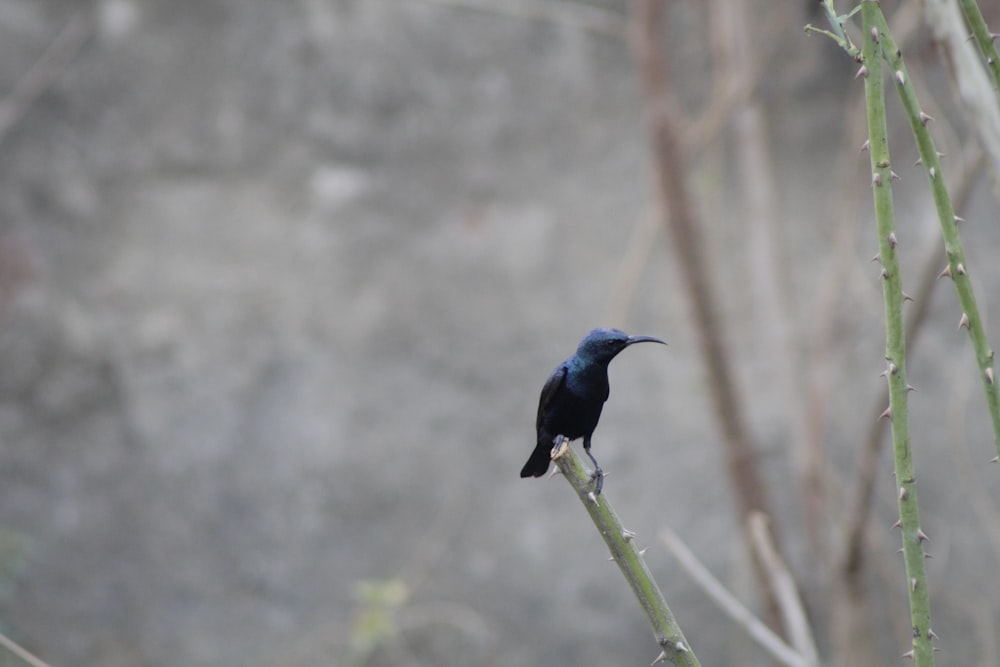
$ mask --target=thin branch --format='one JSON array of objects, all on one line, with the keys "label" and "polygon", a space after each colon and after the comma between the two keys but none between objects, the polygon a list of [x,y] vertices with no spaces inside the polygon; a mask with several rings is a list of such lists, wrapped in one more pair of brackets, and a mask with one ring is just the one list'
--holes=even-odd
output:
[{"label": "thin branch", "polygon": [[968,39],[965,23],[958,8],[953,0],[925,0],[922,4],[926,23],[941,49],[942,55],[947,65],[958,96],[965,110],[971,126],[989,157],[994,185],[1000,183],[1000,108],[993,85],[980,57]]},{"label": "thin branch", "polygon": [[671,529],[665,527],[661,533],[661,539],[693,581],[711,598],[728,617],[745,631],[752,640],[774,658],[787,667],[812,667],[817,664],[806,659],[786,643],[760,620],[716,579]]},{"label": "thin branch", "polygon": [[[767,134],[767,109],[760,95],[749,95],[732,117],[735,145],[742,188],[741,216],[747,231],[747,253],[750,261],[756,320],[762,335],[766,337],[766,350],[773,368],[774,395],[781,403],[793,469],[802,499],[804,521],[813,559],[822,559],[826,553],[822,526],[826,524],[824,460],[821,441],[810,439],[805,404],[809,360],[804,353],[802,337],[795,335],[793,280],[789,277],[783,255],[783,241],[773,154]],[[755,79],[763,68],[761,49],[766,40],[758,39],[745,29],[752,21],[753,10],[747,0],[716,0],[711,3],[714,35],[729,77],[738,81]]]},{"label": "thin branch", "polygon": [[958,327],[967,329],[973,348],[993,429],[995,452],[1000,456],[1000,381],[996,375],[993,351],[989,345],[969,275],[969,270],[957,226],[958,222],[951,199],[945,185],[939,155],[927,126],[933,119],[922,111],[911,81],[908,76],[901,52],[893,40],[880,8],[872,20],[876,22],[872,27],[882,34],[879,49],[893,73],[893,80],[911,126],[922,163],[927,173],[943,237],[948,262],[947,275],[952,279],[963,314]]},{"label": "thin branch", "polygon": [[91,34],[91,9],[86,7],[77,11],[47,48],[42,55],[17,82],[12,90],[0,103],[0,144],[10,130],[23,117],[34,103],[57,79],[73,60]]},{"label": "thin branch", "polygon": [[972,30],[973,35],[985,58],[993,79],[993,89],[1000,89],[1000,56],[994,43],[995,35],[989,30],[975,0],[959,0],[962,11]]},{"label": "thin branch", "polygon": [[621,570],[644,610],[662,651],[655,661],[668,660],[678,666],[701,667],[675,619],[635,543],[635,534],[625,529],[605,494],[595,495],[591,489],[591,477],[564,437],[558,436],[552,454],[554,463],[576,492],[610,550],[612,558]]},{"label": "thin branch", "polygon": [[49,667],[49,665],[2,633],[0,633],[0,645],[18,658],[32,667]]},{"label": "thin branch", "polygon": [[819,665],[819,655],[808,619],[794,578],[775,546],[770,530],[768,517],[761,513],[754,513],[749,518],[748,528],[753,549],[769,575],[769,580],[773,594],[778,601],[789,640],[797,652],[809,665]]},{"label": "thin branch", "polygon": [[[865,91],[869,136],[869,148],[885,311],[886,343],[886,378],[889,388],[889,406],[882,415],[891,421],[895,472],[911,622],[913,629],[912,650],[907,653],[918,667],[934,666],[930,632],[930,606],[924,559],[923,542],[927,539],[920,525],[915,472],[909,431],[908,408],[909,387],[906,381],[906,351],[902,312],[903,296],[894,225],[894,214],[891,183],[893,178],[888,144],[881,56],[895,50],[880,8],[877,3],[865,2],[861,8],[863,31],[862,66],[865,70]],[[893,79],[902,84],[906,73],[893,67]]]},{"label": "thin branch", "polygon": [[643,93],[660,195],[665,205],[674,252],[680,264],[699,335],[702,357],[710,378],[711,393],[724,434],[731,482],[736,490],[742,517],[754,510],[766,511],[766,493],[757,469],[756,458],[750,445],[742,404],[735,386],[729,355],[722,336],[723,327],[719,321],[715,295],[711,288],[692,200],[686,179],[687,163],[683,157],[676,120],[676,106],[673,102],[667,67],[660,60],[660,50],[657,45],[661,3],[656,0],[639,0],[633,7],[634,51],[643,84]]},{"label": "thin branch", "polygon": [[972,388],[967,377],[956,378],[952,384],[954,388],[949,394],[947,431],[956,465],[960,475],[959,485],[963,492],[963,496],[974,513],[978,529],[993,550],[994,566],[1000,565],[1000,526],[996,525],[995,517],[1000,516],[1000,507],[993,499],[988,488],[983,485],[978,476],[982,468],[981,461],[974,463],[973,458],[975,454],[969,441],[966,410]]},{"label": "thin branch", "polygon": [[641,213],[633,228],[628,247],[621,260],[613,286],[609,309],[610,314],[608,321],[614,325],[623,327],[639,286],[642,274],[647,265],[657,239],[660,224],[658,219],[662,214],[657,211],[647,210]]},{"label": "thin branch", "polygon": [[[642,87],[643,102],[653,156],[659,196],[664,206],[664,219],[692,311],[703,363],[709,379],[710,394],[722,432],[729,483],[733,488],[741,523],[755,510],[767,513],[767,496],[746,424],[742,399],[736,386],[730,355],[723,336],[724,327],[719,317],[716,295],[711,286],[710,272],[701,243],[700,228],[687,178],[689,167],[680,137],[678,108],[668,66],[663,60],[659,41],[663,3],[659,0],[635,0],[632,6],[631,32],[633,52]],[[768,593],[759,563],[755,563],[769,618],[777,619],[777,603]]]}]

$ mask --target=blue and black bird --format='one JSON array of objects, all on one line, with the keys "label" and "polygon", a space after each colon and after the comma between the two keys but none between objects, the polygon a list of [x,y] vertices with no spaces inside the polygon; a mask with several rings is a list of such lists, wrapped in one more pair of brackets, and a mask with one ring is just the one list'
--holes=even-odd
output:
[{"label": "blue and black bird", "polygon": [[609,396],[608,364],[623,350],[634,343],[646,342],[665,343],[659,339],[647,336],[631,336],[619,329],[599,328],[591,331],[582,339],[575,354],[559,365],[548,378],[541,392],[536,422],[537,439],[535,449],[519,474],[522,478],[543,476],[549,468],[554,439],[560,435],[572,440],[582,437],[585,452],[595,466],[593,477],[596,483],[596,493],[600,494],[603,483],[603,471],[591,453],[591,439],[600,417],[603,406]]}]

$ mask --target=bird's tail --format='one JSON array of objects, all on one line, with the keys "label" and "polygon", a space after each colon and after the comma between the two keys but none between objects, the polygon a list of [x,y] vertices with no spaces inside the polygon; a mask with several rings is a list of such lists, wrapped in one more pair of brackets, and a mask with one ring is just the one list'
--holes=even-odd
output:
[{"label": "bird's tail", "polygon": [[541,477],[548,471],[551,460],[551,445],[547,444],[538,444],[528,460],[520,472],[520,477]]}]

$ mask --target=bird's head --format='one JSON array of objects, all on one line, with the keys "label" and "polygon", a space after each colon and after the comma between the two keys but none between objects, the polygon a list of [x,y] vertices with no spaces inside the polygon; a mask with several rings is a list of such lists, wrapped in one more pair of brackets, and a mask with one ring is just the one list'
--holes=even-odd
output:
[{"label": "bird's head", "polygon": [[577,356],[587,361],[607,364],[619,353],[627,347],[633,344],[643,342],[653,342],[663,344],[667,344],[657,338],[646,336],[632,336],[620,330],[609,328],[599,328],[591,331],[582,339],[577,350]]}]

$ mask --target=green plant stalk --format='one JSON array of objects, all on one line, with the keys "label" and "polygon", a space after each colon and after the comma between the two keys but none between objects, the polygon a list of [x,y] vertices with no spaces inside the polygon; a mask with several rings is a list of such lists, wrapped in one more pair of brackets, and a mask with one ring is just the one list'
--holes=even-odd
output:
[{"label": "green plant stalk", "polygon": [[646,613],[662,652],[656,659],[668,661],[680,667],[700,667],[700,663],[691,649],[635,544],[634,534],[625,529],[605,494],[594,495],[591,489],[591,477],[575,453],[564,439],[553,449],[553,461],[575,490],[609,548],[613,559],[618,565]]},{"label": "green plant stalk", "polygon": [[859,57],[860,52],[847,35],[843,27],[844,23],[853,13],[843,16],[837,15],[833,0],[821,0],[820,4],[833,31],[823,30],[810,24],[806,25],[805,29],[807,33],[816,33],[824,35],[832,39],[853,58]]},{"label": "green plant stalk", "polygon": [[993,78],[994,91],[1000,90],[1000,56],[993,41],[993,36],[988,28],[975,0],[959,0],[959,4],[967,22],[972,29],[972,33],[980,49],[986,58],[987,64]]},{"label": "green plant stalk", "polygon": [[879,46],[883,56],[893,72],[893,80],[911,125],[920,157],[928,176],[945,244],[948,266],[944,274],[952,278],[963,313],[959,326],[967,328],[974,350],[992,424],[996,454],[1000,457],[1000,388],[994,365],[994,354],[989,345],[970,279],[951,198],[947,190],[936,148],[927,126],[931,118],[923,113],[901,55],[889,31],[883,14],[879,10],[874,23],[881,35]]},{"label": "green plant stalk", "polygon": [[889,407],[884,416],[891,420],[892,443],[908,593],[913,633],[911,650],[904,655],[913,658],[916,667],[932,667],[934,663],[931,641],[930,608],[922,542],[927,538],[920,528],[914,467],[908,421],[908,388],[905,371],[905,339],[902,312],[903,296],[894,229],[894,216],[891,183],[893,177],[887,137],[884,86],[879,48],[884,39],[880,22],[881,12],[877,3],[864,2],[861,9],[863,28],[862,64],[865,74],[865,94],[869,135],[869,149],[885,311],[886,333],[886,376],[889,388]]}]

